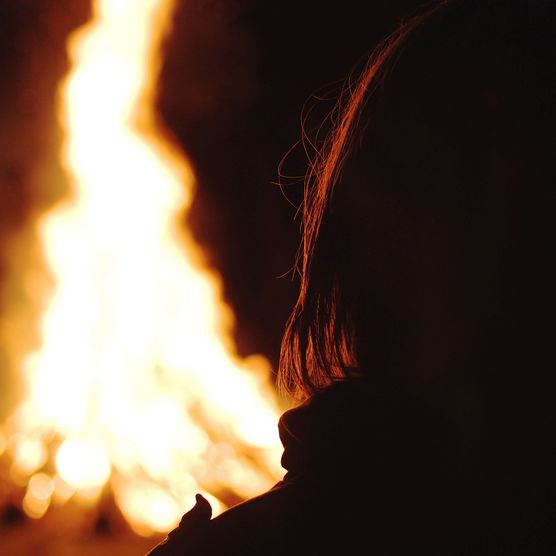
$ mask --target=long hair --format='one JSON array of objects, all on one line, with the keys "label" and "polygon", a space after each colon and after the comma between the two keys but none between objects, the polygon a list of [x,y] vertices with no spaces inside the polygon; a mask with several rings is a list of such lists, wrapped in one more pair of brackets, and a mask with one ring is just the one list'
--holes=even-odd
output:
[{"label": "long hair", "polygon": [[300,285],[298,299],[288,320],[282,342],[278,383],[282,390],[297,397],[307,396],[336,380],[358,374],[355,331],[351,317],[343,302],[343,284],[339,284],[337,269],[332,268],[317,254],[319,243],[327,240],[322,238],[323,219],[330,206],[335,188],[341,177],[344,164],[350,153],[367,99],[379,87],[409,34],[425,22],[444,2],[437,2],[405,21],[373,50],[358,79],[350,79],[342,90],[335,107],[328,117],[332,124],[331,130],[311,161],[305,179],[305,191],[302,207],[302,239],[297,255],[296,268],[300,276]]},{"label": "long hair", "polygon": [[[357,81],[348,83],[331,115],[332,129],[309,166],[302,209],[302,239],[297,261],[300,278],[299,297],[288,321],[282,343],[278,383],[283,390],[298,397],[307,396],[337,380],[355,376],[388,373],[388,350],[392,353],[405,349],[407,337],[418,343],[418,334],[407,329],[421,327],[419,334],[424,335],[430,319],[426,312],[454,313],[448,318],[455,328],[446,344],[476,328],[480,318],[470,312],[481,312],[484,322],[494,320],[493,298],[505,295],[498,290],[488,298],[479,270],[496,266],[500,274],[503,263],[486,254],[469,255],[473,245],[480,245],[470,231],[475,225],[478,238],[482,232],[492,243],[496,235],[507,235],[499,243],[517,245],[517,232],[508,231],[519,218],[509,215],[519,204],[536,203],[533,211],[547,210],[526,184],[534,179],[548,196],[548,174],[553,172],[546,145],[553,136],[554,110],[554,43],[550,29],[554,19],[554,4],[546,0],[447,0],[429,5],[419,14],[405,21],[374,51]],[[421,313],[392,315],[388,303],[410,304],[416,299],[408,292],[412,287],[433,290],[433,275],[437,288],[429,294],[433,301]],[[373,290],[382,266],[391,267],[381,280],[393,279],[391,300],[379,299]],[[508,198],[506,214],[495,201],[489,225],[479,223],[491,195]],[[420,265],[419,257],[435,271],[419,269],[419,277],[403,273]],[[451,238],[450,253],[442,255],[441,237],[444,233]],[[494,231],[497,220],[503,221],[506,231]],[[387,228],[388,240],[381,246],[379,236]],[[447,283],[458,284],[444,294]],[[437,352],[453,348],[439,345]],[[405,233],[405,244],[398,238]]]}]

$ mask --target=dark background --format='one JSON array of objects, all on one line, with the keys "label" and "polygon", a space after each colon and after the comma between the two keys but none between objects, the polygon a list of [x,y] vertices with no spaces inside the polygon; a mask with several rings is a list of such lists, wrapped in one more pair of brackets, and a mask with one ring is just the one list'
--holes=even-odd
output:
[{"label": "dark background", "polygon": [[[296,0],[178,0],[173,33],[168,41],[159,91],[159,111],[193,164],[199,185],[188,221],[197,240],[206,248],[210,263],[223,277],[226,297],[237,317],[236,338],[240,354],[264,353],[276,367],[282,329],[294,301],[297,284],[290,273],[299,239],[300,220],[293,205],[301,198],[305,159],[300,145],[302,109],[309,113],[308,132],[333,105],[334,94],[347,74],[403,16],[423,2],[412,0],[387,0],[376,2]],[[7,278],[6,248],[12,237],[64,194],[64,181],[55,155],[61,139],[54,112],[56,90],[59,81],[69,68],[64,46],[68,33],[90,17],[90,0],[1,0],[0,13],[0,280]],[[10,380],[8,370],[0,372],[2,391]],[[58,176],[59,187],[40,187],[42,182],[55,183]],[[9,303],[0,297],[0,312]],[[277,170],[282,160],[282,176]]]}]

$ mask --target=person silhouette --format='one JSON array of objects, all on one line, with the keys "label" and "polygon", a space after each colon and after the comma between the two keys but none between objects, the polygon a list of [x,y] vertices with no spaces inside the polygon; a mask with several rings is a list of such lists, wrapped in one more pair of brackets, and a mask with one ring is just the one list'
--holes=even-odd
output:
[{"label": "person silhouette", "polygon": [[286,475],[274,488],[211,519],[210,505],[200,495],[177,529],[151,552],[152,556],[218,554],[405,554],[418,552],[443,555],[556,554],[555,352],[553,335],[555,272],[551,254],[555,238],[555,214],[556,3],[546,0],[447,0],[430,4],[406,20],[376,48],[356,80],[349,80],[331,117],[332,127],[309,166],[303,207],[303,237],[299,254],[300,292],[283,337],[279,379],[280,387],[301,402],[282,416],[279,425]]}]

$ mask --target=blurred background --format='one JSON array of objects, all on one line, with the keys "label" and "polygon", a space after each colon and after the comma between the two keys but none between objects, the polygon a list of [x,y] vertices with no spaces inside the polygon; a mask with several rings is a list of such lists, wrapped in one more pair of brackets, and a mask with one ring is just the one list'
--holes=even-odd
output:
[{"label": "blurred background", "polygon": [[[295,207],[301,199],[306,158],[300,142],[302,113],[308,115],[305,129],[310,133],[331,108],[344,78],[400,19],[423,2],[414,0],[326,3],[309,0],[283,0],[276,2],[253,0],[176,0],[172,32],[165,44],[161,75],[157,87],[157,111],[194,169],[196,187],[191,209],[182,221],[203,249],[209,265],[222,277],[224,298],[235,314],[234,339],[239,355],[263,354],[276,370],[282,330],[295,299],[297,283],[291,272],[299,239],[300,219]],[[25,233],[31,223],[63,197],[68,187],[57,155],[63,138],[56,116],[56,99],[58,84],[70,67],[65,45],[69,34],[91,18],[91,0],[1,0],[0,11],[0,292],[0,316],[26,297],[25,289],[18,286],[13,260],[27,260]],[[63,510],[47,524],[30,520],[13,504],[12,485],[3,482],[0,493],[0,551],[4,554],[85,554],[111,551],[134,554],[153,544],[152,539],[134,538],[115,511],[98,506],[93,517],[82,518],[73,536],[63,533],[74,526]],[[10,361],[7,346],[0,346],[0,420],[9,415],[24,394],[16,366]],[[20,335],[20,350],[31,351],[39,341],[36,309],[10,324]],[[85,535],[90,542],[86,548],[79,540]]]}]

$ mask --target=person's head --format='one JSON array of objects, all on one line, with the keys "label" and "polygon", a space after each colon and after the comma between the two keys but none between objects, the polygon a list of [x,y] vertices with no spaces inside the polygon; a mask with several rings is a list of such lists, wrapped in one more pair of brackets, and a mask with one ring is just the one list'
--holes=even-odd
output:
[{"label": "person's head", "polygon": [[556,3],[546,0],[449,0],[429,6],[422,14],[406,21],[375,52],[357,82],[349,85],[334,116],[335,124],[309,172],[303,209],[304,232],[299,264],[301,277],[300,294],[283,338],[280,379],[284,388],[303,397],[336,380],[361,374],[376,382],[441,397],[455,403],[447,392],[483,399],[494,389],[516,392],[528,394],[549,375],[539,366],[550,351],[551,330],[542,319],[554,316],[552,245],[554,240],[555,134]]}]

